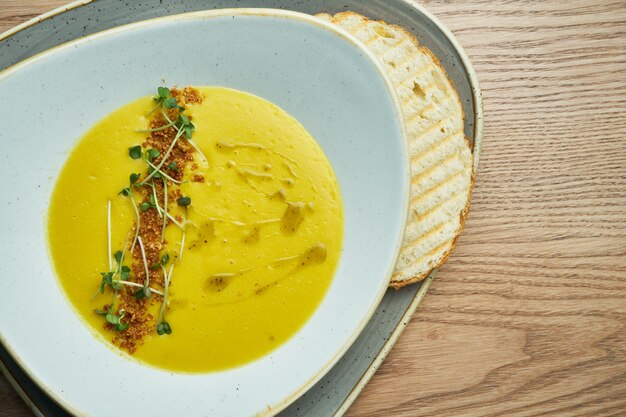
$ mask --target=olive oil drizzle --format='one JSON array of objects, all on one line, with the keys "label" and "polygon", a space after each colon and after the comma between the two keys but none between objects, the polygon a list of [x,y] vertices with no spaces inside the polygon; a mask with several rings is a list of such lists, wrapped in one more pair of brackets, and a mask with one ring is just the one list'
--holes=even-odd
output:
[{"label": "olive oil drizzle", "polygon": [[[298,162],[282,153],[253,142],[249,143],[243,142],[233,142],[217,141],[215,146],[217,150],[223,153],[228,153],[233,152],[238,149],[247,149],[265,152],[279,156],[282,160],[282,164],[288,171],[291,177],[286,177],[278,180],[287,186],[292,187],[298,177],[297,173],[293,165],[300,167],[299,166]],[[250,182],[246,177],[244,181],[252,188],[256,191],[262,194],[269,195],[261,190],[255,185]],[[315,192],[317,192],[317,188],[311,178],[307,176],[307,180]],[[257,170],[255,176],[261,178],[270,178]],[[253,176],[256,172],[243,172],[243,176],[252,174]],[[229,161],[227,165],[235,166],[235,161]],[[265,166],[263,167],[267,170],[271,169],[271,164],[269,167]]]},{"label": "olive oil drizzle", "polygon": [[256,143],[232,142],[233,143],[228,142],[218,141],[216,144],[216,148],[220,151],[225,152],[229,152],[234,150],[238,148],[247,148],[274,154],[298,166],[298,162],[282,153],[268,148],[263,145]]},{"label": "olive oil drizzle", "polygon": [[204,288],[208,291],[217,292],[221,292],[229,285],[231,280],[237,277],[255,277],[251,273],[264,268],[272,270],[291,264],[294,265],[288,271],[272,281],[261,286],[257,283],[256,287],[249,293],[237,296],[235,300],[231,301],[223,301],[210,303],[202,303],[208,305],[218,305],[229,304],[243,301],[255,295],[259,295],[267,289],[294,275],[300,269],[323,263],[326,259],[327,255],[327,248],[323,243],[319,242],[308,248],[305,252],[272,260],[263,264],[247,268],[232,272],[222,272],[213,274],[206,279]]}]

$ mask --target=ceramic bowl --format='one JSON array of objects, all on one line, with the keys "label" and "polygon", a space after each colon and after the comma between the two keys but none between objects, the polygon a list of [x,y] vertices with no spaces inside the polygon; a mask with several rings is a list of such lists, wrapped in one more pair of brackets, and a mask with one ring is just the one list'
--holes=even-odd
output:
[{"label": "ceramic bowl", "polygon": [[[0,267],[3,285],[0,295],[0,341],[34,380],[56,401],[76,415],[105,416],[117,415],[184,416],[237,416],[275,414],[303,393],[340,358],[365,325],[383,295],[396,260],[403,235],[408,204],[409,170],[400,109],[392,87],[381,68],[358,41],[336,28],[301,13],[264,9],[232,9],[201,12],[145,21],[96,34],[40,54],[0,73],[0,113],[6,127],[0,132],[2,161],[0,170],[5,198],[0,201],[0,227],[5,258]],[[266,357],[228,371],[200,374],[178,374],[152,368],[130,360],[106,346],[88,330],[66,299],[51,268],[45,235],[47,207],[55,180],[75,142],[97,121],[124,103],[149,93],[162,84],[173,85],[219,85],[249,92],[274,102],[299,120],[325,150],[339,180],[345,211],[345,236],[341,261],[329,291],[312,317],[296,335]]]}]

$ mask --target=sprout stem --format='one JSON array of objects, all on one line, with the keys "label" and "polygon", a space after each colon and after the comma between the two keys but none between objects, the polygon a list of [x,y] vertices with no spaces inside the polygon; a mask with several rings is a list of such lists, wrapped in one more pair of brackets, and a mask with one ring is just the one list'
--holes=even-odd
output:
[{"label": "sprout stem", "polygon": [[151,115],[155,110],[161,106],[162,102],[159,100],[157,104],[146,114],[146,117]]},{"label": "sprout stem", "polygon": [[134,132],[141,133],[150,133],[164,130],[174,125],[174,122],[172,122],[165,125],[161,126],[157,128],[149,129],[145,129],[137,130]]},{"label": "sprout stem", "polygon": [[155,165],[150,162],[146,160],[147,164],[155,171],[156,171],[164,177],[173,182],[177,184],[182,184],[186,182],[188,181],[179,181],[173,178],[167,174],[163,171],[159,169],[157,169]]},{"label": "sprout stem", "polygon": [[145,251],[143,243],[141,237],[138,237],[138,240],[141,252],[145,270],[146,274],[146,279],[144,285],[145,289],[149,287],[149,278],[150,278],[149,274],[149,270],[145,253]]},{"label": "sprout stem", "polygon": [[170,267],[169,273],[166,272],[165,267],[161,265],[163,272],[165,280],[164,284],[163,299],[158,318],[157,323],[160,323],[164,319],[165,315],[165,311],[167,304],[167,298],[169,290],[169,287],[174,266],[174,263]]},{"label": "sprout stem", "polygon": [[[116,282],[120,284],[134,287],[143,288],[144,288],[144,285],[133,282],[122,280],[117,280],[114,282]],[[160,291],[151,287],[150,288],[151,292],[163,296],[164,294]]]},{"label": "sprout stem", "polygon": [[[188,143],[202,156],[204,160],[208,163],[208,160],[201,150],[189,139],[187,139]],[[169,123],[171,125],[174,123],[161,108],[162,115],[166,118],[166,119]],[[179,127],[173,126],[177,129],[180,133],[180,129],[177,128]]]},{"label": "sprout stem", "polygon": [[182,230],[184,230],[184,224],[179,223],[169,212],[167,213],[166,214],[167,218],[169,219]]},{"label": "sprout stem", "polygon": [[201,155],[204,160],[208,163],[208,160],[201,150],[200,150],[192,140],[188,139],[188,143]]},{"label": "sprout stem", "polygon": [[158,199],[157,197],[156,188],[154,184],[154,181],[152,181],[151,184],[152,191],[155,203],[155,206],[159,215],[159,216],[163,217],[163,211],[159,205]]},{"label": "sprout stem", "polygon": [[185,230],[183,227],[181,241],[180,245],[179,256],[177,262],[179,262],[182,260],[182,256],[184,248],[185,238]]},{"label": "sprout stem", "polygon": [[178,140],[181,136],[184,130],[180,129],[176,135],[170,146],[159,164],[155,167],[153,172],[148,175],[139,185],[143,185],[150,179],[158,172],[160,172],[160,170],[163,165],[169,156],[171,152]]},{"label": "sprout stem", "polygon": [[167,223],[168,215],[167,211],[168,205],[168,197],[167,184],[167,180],[164,178],[162,178],[163,185],[164,199],[164,215],[162,228],[161,237],[161,242],[165,241],[164,240],[164,236],[165,230]]},{"label": "sprout stem", "polygon": [[136,216],[136,220],[137,224],[135,233],[132,245],[131,246],[131,252],[133,252],[135,247],[135,245],[139,237],[140,223],[140,217],[135,200],[134,199],[132,191],[132,184],[129,189],[129,194]]}]

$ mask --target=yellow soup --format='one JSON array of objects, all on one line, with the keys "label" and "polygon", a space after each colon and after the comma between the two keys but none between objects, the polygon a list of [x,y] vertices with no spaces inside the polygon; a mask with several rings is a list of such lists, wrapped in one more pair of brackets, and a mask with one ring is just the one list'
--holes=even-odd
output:
[{"label": "yellow soup", "polygon": [[[343,234],[343,210],[337,182],[329,162],[316,142],[296,120],[278,107],[256,96],[230,89],[211,87],[195,87],[204,99],[201,104],[187,104],[185,111],[195,126],[192,142],[199,150],[185,172],[183,184],[170,186],[191,199],[189,207],[170,205],[171,213],[182,227],[171,223],[165,228],[163,253],[170,257],[167,269],[173,266],[165,312],[172,333],[159,335],[156,329],[162,297],[155,293],[145,307],[150,310],[152,331],[144,337],[131,356],[147,364],[172,371],[205,372],[236,366],[260,357],[276,348],[301,328],[320,303],[331,281],[340,256]],[[152,97],[144,97],[120,108],[99,122],[78,143],[70,155],[59,177],[51,199],[48,222],[49,244],[53,263],[62,287],[77,312],[94,332],[110,343],[118,333],[96,312],[122,292],[137,290],[137,286],[124,285],[117,293],[110,285],[99,291],[103,272],[115,270],[115,258],[111,264],[108,248],[107,208],[110,202],[111,253],[128,246],[133,239],[136,213],[129,197],[118,193],[129,184],[129,174],[135,172],[147,176],[148,166],[144,160],[129,158],[129,148],[143,143],[148,133],[137,133],[149,125],[148,114],[156,104]],[[129,256],[127,248],[124,265],[137,264],[142,258]],[[155,283],[153,289],[163,292],[163,285]]]}]

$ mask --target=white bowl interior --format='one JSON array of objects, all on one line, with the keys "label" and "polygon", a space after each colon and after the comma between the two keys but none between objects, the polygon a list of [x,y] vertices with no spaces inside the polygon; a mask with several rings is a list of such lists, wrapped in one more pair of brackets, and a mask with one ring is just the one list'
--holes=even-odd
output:
[{"label": "white bowl interior", "polygon": [[[4,285],[0,295],[0,340],[48,394],[75,412],[98,416],[116,415],[123,408],[125,415],[251,415],[265,411],[276,412],[328,369],[358,334],[382,296],[395,262],[404,230],[408,196],[408,165],[400,115],[394,95],[379,68],[353,39],[312,18],[292,12],[261,10],[224,10],[176,16],[119,28],[52,50],[0,74],[0,113],[6,127],[0,132],[3,149],[0,170],[5,198],[0,201],[0,227],[5,260],[0,265]],[[51,270],[45,234],[48,201],[57,175],[73,145],[94,123],[124,103],[152,92],[164,80],[167,85],[219,85],[247,91],[276,103],[300,121],[325,150],[339,180],[345,211],[345,236],[342,257],[334,281],[316,313],[294,337],[271,354],[245,366],[222,372],[196,375],[168,373],[127,360],[96,339],[71,308]],[[103,389],[103,381],[112,381]]]}]

